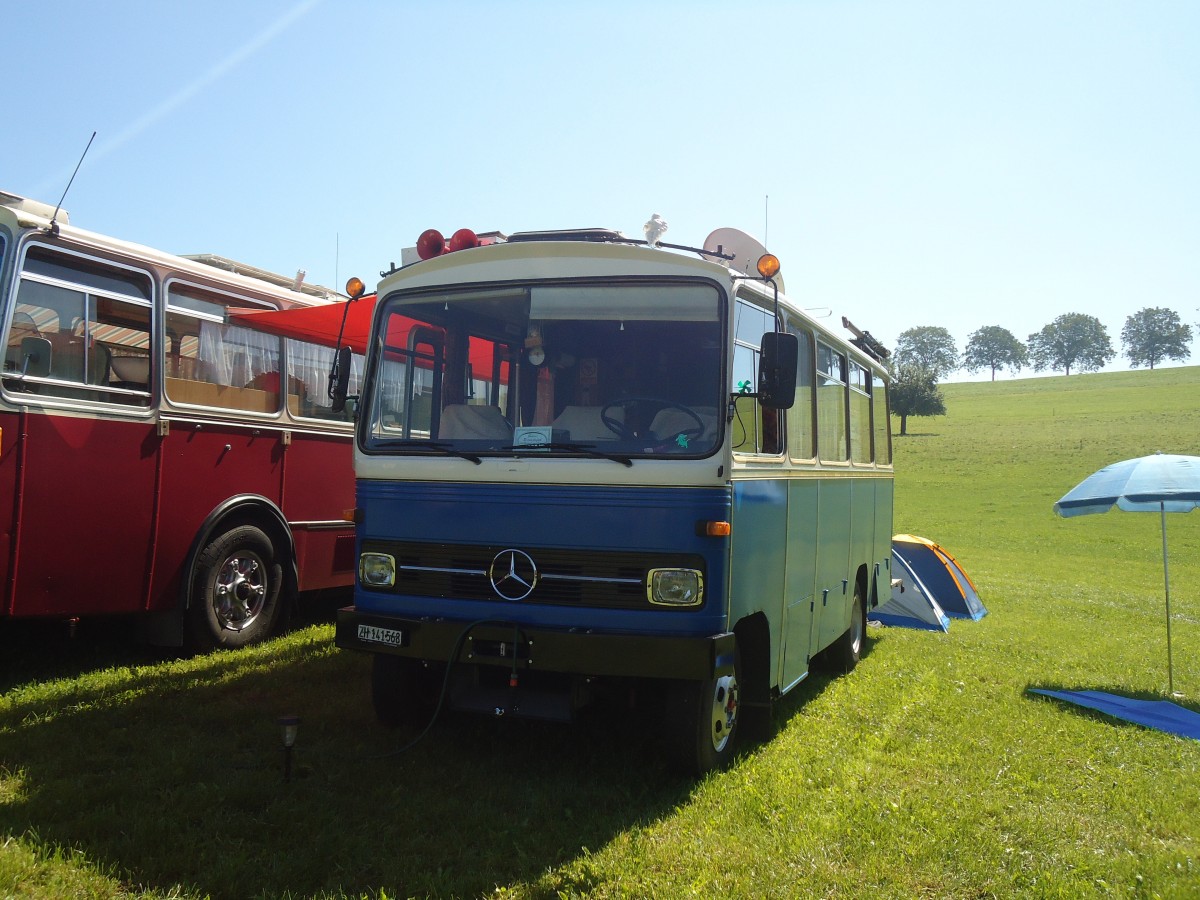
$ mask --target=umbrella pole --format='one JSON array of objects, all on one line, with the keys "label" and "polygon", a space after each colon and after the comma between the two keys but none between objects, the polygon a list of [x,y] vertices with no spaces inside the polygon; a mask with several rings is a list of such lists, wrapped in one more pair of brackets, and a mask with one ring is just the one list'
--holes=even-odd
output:
[{"label": "umbrella pole", "polygon": [[1170,599],[1168,560],[1166,527],[1165,502],[1160,501],[1160,510],[1162,529],[1163,557],[1165,592],[1168,662],[1169,691],[1173,696],[1173,670],[1171,636],[1171,622]]}]

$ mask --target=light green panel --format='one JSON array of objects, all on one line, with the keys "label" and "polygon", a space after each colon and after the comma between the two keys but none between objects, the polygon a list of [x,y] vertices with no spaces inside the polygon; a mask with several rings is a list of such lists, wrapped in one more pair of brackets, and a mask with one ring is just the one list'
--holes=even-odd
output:
[{"label": "light green panel", "polygon": [[784,691],[806,675],[810,657],[836,641],[849,626],[855,576],[860,566],[866,566],[869,578],[876,575],[878,591],[889,590],[890,569],[883,563],[890,558],[892,482],[888,479],[835,476],[740,480],[734,482],[731,545],[731,627],[747,615],[763,612],[770,626],[772,647],[771,670],[775,686]]},{"label": "light green panel", "polygon": [[790,479],[789,484],[788,535],[784,636],[780,681],[781,687],[785,688],[803,677],[807,671],[813,636],[812,626],[814,618],[813,605],[817,563],[818,536],[818,524],[820,520],[819,481],[815,479]]}]

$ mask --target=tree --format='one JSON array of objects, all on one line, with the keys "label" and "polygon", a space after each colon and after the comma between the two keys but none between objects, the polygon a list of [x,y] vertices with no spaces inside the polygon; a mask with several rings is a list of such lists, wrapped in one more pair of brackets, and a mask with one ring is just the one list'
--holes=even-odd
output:
[{"label": "tree", "polygon": [[990,367],[992,381],[994,381],[997,369],[1007,367],[1014,372],[1019,372],[1022,367],[1029,364],[1029,355],[1026,346],[1009,331],[999,326],[984,326],[970,335],[962,360],[963,367],[972,373]]},{"label": "tree", "polygon": [[946,414],[944,399],[938,387],[935,373],[907,362],[896,367],[890,391],[891,408],[893,413],[900,416],[900,436],[907,435],[907,417],[912,416],[933,416]]},{"label": "tree", "polygon": [[1080,313],[1069,313],[1060,316],[1036,333],[1029,336],[1028,343],[1029,355],[1035,371],[1063,369],[1069,377],[1073,366],[1082,371],[1096,371],[1114,358],[1116,354],[1112,347],[1106,328],[1096,317]]},{"label": "tree", "polygon": [[950,374],[958,368],[958,351],[954,340],[947,329],[939,326],[922,326],[908,329],[899,335],[894,355],[897,367],[912,366],[930,373],[935,380]]},{"label": "tree", "polygon": [[1185,360],[1190,356],[1189,344],[1192,338],[1191,326],[1182,323],[1179,315],[1170,309],[1158,307],[1143,309],[1127,318],[1121,333],[1122,344],[1133,368],[1146,363],[1152,371],[1156,364],[1166,359]]}]

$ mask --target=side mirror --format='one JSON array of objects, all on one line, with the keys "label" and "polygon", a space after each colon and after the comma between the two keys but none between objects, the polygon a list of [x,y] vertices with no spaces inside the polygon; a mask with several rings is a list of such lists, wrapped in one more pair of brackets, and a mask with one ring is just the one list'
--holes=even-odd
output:
[{"label": "side mirror", "polygon": [[51,359],[51,343],[46,337],[23,337],[21,343],[22,375],[31,375],[39,377],[48,377],[50,373]]},{"label": "side mirror", "polygon": [[784,332],[769,332],[762,335],[758,392],[759,400],[763,407],[774,409],[789,409],[794,405],[797,379],[798,342],[796,335]]},{"label": "side mirror", "polygon": [[351,347],[345,346],[337,351],[330,381],[330,393],[332,401],[331,407],[333,412],[340,413],[344,411],[346,406],[351,365]]}]

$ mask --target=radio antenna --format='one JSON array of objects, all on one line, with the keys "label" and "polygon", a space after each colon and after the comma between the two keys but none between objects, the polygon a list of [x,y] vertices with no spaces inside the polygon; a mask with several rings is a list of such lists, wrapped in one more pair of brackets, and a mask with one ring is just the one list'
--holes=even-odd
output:
[{"label": "radio antenna", "polygon": [[54,211],[48,228],[48,232],[55,237],[59,234],[59,228],[56,219],[66,195],[69,190],[78,171],[96,135],[94,130],[82,154]]}]

